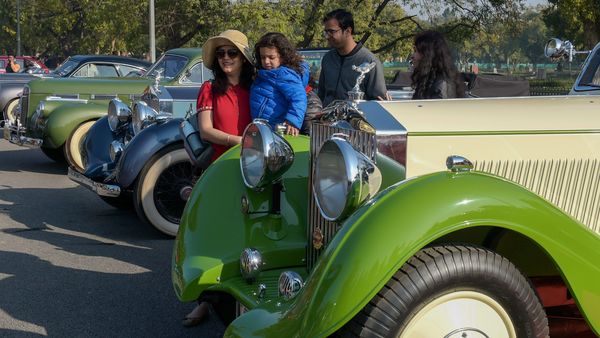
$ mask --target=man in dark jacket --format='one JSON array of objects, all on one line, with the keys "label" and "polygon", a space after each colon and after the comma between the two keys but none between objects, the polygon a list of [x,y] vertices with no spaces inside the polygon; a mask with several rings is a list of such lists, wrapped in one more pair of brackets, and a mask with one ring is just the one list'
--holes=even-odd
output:
[{"label": "man in dark jacket", "polygon": [[324,107],[336,99],[348,99],[347,92],[353,88],[357,78],[360,74],[352,69],[353,64],[357,66],[365,62],[375,62],[377,66],[369,72],[361,85],[361,89],[365,94],[365,99],[370,100],[378,99],[380,100],[387,99],[387,91],[384,78],[383,67],[380,61],[367,49],[360,43],[356,43],[353,38],[354,28],[353,14],[343,9],[338,9],[326,14],[323,20],[324,28],[323,33],[332,49],[323,57],[318,87],[318,93]]}]

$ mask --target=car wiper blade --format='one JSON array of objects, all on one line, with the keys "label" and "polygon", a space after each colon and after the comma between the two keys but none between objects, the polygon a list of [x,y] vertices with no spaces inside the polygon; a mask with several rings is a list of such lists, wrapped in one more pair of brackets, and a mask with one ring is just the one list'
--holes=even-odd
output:
[{"label": "car wiper blade", "polygon": [[579,85],[583,86],[587,86],[591,87],[600,88],[600,84],[590,83],[582,83]]}]

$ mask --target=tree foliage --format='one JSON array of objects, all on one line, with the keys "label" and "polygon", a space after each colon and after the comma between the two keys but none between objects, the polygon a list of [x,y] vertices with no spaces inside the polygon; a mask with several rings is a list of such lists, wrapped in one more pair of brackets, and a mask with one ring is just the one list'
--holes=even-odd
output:
[{"label": "tree foliage", "polygon": [[[519,14],[524,6],[522,0],[292,0],[155,0],[156,46],[159,52],[178,47],[200,47],[207,38],[225,29],[237,29],[246,33],[253,44],[262,34],[272,31],[282,32],[298,47],[326,47],[327,43],[322,34],[322,19],[325,13],[337,8],[346,8],[355,15],[356,38],[384,59],[405,59],[412,49],[412,38],[416,32],[425,29],[437,29],[447,33],[453,41],[463,41],[491,27],[502,25],[519,29]],[[116,51],[126,51],[138,56],[148,50],[149,31],[149,0],[21,0],[21,35],[23,53],[32,54],[39,53],[69,55],[77,53],[112,53]],[[16,0],[0,0],[3,10],[0,14],[0,47],[14,52],[16,48]],[[596,0],[571,0],[576,1],[600,1]]]}]

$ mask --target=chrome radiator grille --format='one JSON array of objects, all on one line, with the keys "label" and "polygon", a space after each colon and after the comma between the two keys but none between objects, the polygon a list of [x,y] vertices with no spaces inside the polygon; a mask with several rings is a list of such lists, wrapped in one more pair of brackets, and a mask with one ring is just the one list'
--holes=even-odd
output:
[{"label": "chrome radiator grille", "polygon": [[26,127],[27,127],[28,123],[29,122],[27,117],[28,109],[28,95],[22,95],[19,102],[20,108],[19,119],[21,126]]},{"label": "chrome radiator grille", "polygon": [[327,221],[321,216],[312,192],[312,179],[315,173],[314,169],[315,158],[319,150],[323,143],[336,133],[348,134],[350,143],[358,150],[370,157],[374,162],[377,151],[377,146],[375,134],[354,130],[343,129],[315,123],[312,127],[311,132],[310,148],[311,158],[309,178],[309,198],[307,235],[308,241],[306,256],[307,268],[311,270],[319,257],[341,227],[340,223]]}]

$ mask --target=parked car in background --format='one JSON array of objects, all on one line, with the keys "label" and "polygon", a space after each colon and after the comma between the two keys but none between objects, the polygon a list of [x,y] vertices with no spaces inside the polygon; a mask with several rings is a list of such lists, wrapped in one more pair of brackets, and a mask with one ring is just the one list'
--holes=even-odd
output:
[{"label": "parked car in background", "polygon": [[[20,101],[20,113],[16,123],[4,128],[4,138],[14,143],[25,146],[40,147],[47,156],[56,160],[66,159],[71,166],[82,170],[83,166],[80,153],[81,144],[88,129],[101,117],[106,115],[109,101],[115,97],[128,104],[141,96],[144,89],[154,82],[156,76],[160,73],[160,83],[164,85],[197,86],[207,75],[207,70],[203,66],[201,49],[182,48],[168,51],[140,78],[106,78],[100,79],[68,78],[64,79],[46,78],[33,80],[25,86]],[[167,100],[164,105],[170,105]]]},{"label": "parked car in background", "polygon": [[[82,145],[82,169],[69,167],[68,174],[70,178],[97,193],[101,199],[118,208],[125,208],[133,205],[140,219],[150,224],[163,233],[172,236],[176,234],[183,209],[195,181],[201,172],[195,171],[185,150],[179,130],[179,126],[185,113],[196,113],[196,102],[201,83],[211,77],[197,77],[194,85],[184,86],[178,85],[162,86],[157,83],[147,88],[139,101],[134,102],[130,108],[119,99],[114,99],[109,103],[107,116],[100,119],[89,130]],[[204,75],[213,75],[206,69]]]},{"label": "parked car in background", "polygon": [[138,59],[126,57],[107,55],[77,55],[68,58],[56,69],[48,73],[20,73],[0,75],[0,107],[2,110],[4,120],[9,120],[14,124],[15,121],[14,110],[18,102],[18,97],[21,95],[24,85],[30,81],[39,77],[58,77],[62,78],[73,77],[123,77],[132,74],[141,74],[148,69],[151,63]]},{"label": "parked car in background", "polygon": [[224,337],[324,337],[328,336],[431,337],[546,337],[562,331],[573,334],[600,333],[600,270],[596,267],[600,258],[600,185],[600,100],[593,97],[567,96],[551,98],[527,97],[387,101],[341,101],[327,108],[312,127],[311,137],[285,137],[274,132],[267,123],[256,121],[246,128],[241,145],[233,148],[213,163],[198,180],[185,207],[172,255],[172,283],[181,301],[216,301],[223,318],[231,318]]},{"label": "parked car in background", "polygon": [[[35,74],[49,74],[49,69],[41,61],[34,57],[30,56],[15,56],[15,61],[20,67],[20,72],[24,73]],[[8,55],[0,55],[0,74],[6,73],[6,68],[8,64]]]}]

